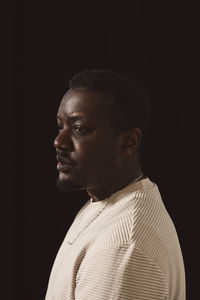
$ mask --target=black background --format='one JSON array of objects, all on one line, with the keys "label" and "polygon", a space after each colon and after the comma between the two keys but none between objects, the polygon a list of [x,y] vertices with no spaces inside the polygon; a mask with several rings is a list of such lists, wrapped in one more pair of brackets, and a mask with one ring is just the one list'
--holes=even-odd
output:
[{"label": "black background", "polygon": [[58,249],[76,213],[88,198],[84,192],[63,194],[57,191],[56,186],[57,171],[53,141],[56,135],[56,114],[59,103],[68,86],[68,81],[72,75],[82,70],[94,68],[104,68],[120,72],[142,82],[150,94],[152,107],[152,120],[146,144],[143,167],[146,174],[159,185],[163,200],[175,224],[181,244],[185,264],[187,283],[187,299],[197,299],[198,290],[196,273],[198,269],[198,214],[199,188],[198,175],[199,113],[198,109],[199,91],[199,79],[198,75],[199,65],[199,26],[198,9],[192,2],[164,1],[72,1],[66,0],[48,1],[8,1],[6,7],[6,25],[8,25],[8,123],[9,132],[5,141],[8,146],[9,161],[7,214],[5,223],[8,230],[8,285],[4,285],[2,290],[6,295],[3,299],[37,300],[44,299],[51,267]]}]

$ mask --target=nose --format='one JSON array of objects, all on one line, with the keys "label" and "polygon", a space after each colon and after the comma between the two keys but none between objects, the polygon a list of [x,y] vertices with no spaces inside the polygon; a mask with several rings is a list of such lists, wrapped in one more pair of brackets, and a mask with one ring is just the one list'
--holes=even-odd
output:
[{"label": "nose", "polygon": [[66,129],[65,131],[64,129],[60,131],[56,137],[54,141],[54,147],[57,149],[62,149],[67,151],[70,152],[74,151],[73,141],[71,139],[69,135],[69,131],[68,133]]}]

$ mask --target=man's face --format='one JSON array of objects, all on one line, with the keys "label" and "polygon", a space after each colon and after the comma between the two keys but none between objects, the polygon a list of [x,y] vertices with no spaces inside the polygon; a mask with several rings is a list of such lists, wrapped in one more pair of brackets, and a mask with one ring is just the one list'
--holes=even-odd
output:
[{"label": "man's face", "polygon": [[58,122],[59,132],[54,142],[57,153],[58,164],[57,167],[59,172],[58,183],[58,187],[63,190],[99,189],[106,188],[109,184],[113,183],[115,177],[119,169],[120,159],[119,140],[114,130],[112,121],[108,115],[106,103],[102,93],[86,90],[77,90],[75,91],[69,90],[62,100],[58,112]]}]

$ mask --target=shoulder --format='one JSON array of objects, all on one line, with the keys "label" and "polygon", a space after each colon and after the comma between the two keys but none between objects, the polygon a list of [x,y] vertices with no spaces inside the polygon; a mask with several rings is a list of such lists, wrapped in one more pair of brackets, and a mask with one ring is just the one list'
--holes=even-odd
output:
[{"label": "shoulder", "polygon": [[[141,234],[145,227],[151,229],[157,226],[156,220],[162,211],[163,215],[167,214],[166,210],[162,202],[159,191],[156,185],[147,178],[133,184],[132,184],[119,191],[115,194],[108,200],[106,208],[100,219],[103,224],[102,231],[105,235],[105,237],[112,239],[112,242],[117,243],[121,245],[141,240]],[[109,240],[105,241],[109,244]]]},{"label": "shoulder", "polygon": [[137,185],[129,186],[116,195],[108,204],[99,221],[101,228],[97,239],[101,240],[104,245],[116,245],[121,246],[134,244],[140,249],[147,253],[158,262],[159,262],[161,256],[167,257],[170,252],[175,252],[180,249],[177,234],[173,223],[164,205],[157,186],[156,184],[152,182],[147,178],[137,183]]}]

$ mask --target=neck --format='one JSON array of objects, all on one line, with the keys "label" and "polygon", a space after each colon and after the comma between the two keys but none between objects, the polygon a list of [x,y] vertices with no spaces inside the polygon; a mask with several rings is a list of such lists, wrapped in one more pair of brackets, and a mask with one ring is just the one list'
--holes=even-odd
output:
[{"label": "neck", "polygon": [[94,202],[100,201],[111,196],[112,194],[125,187],[130,183],[141,179],[143,176],[141,169],[140,167],[136,172],[130,172],[132,173],[128,176],[121,176],[117,181],[115,178],[115,182],[111,183],[108,185],[102,188],[101,187],[88,189],[87,190],[88,195],[92,198]]}]

